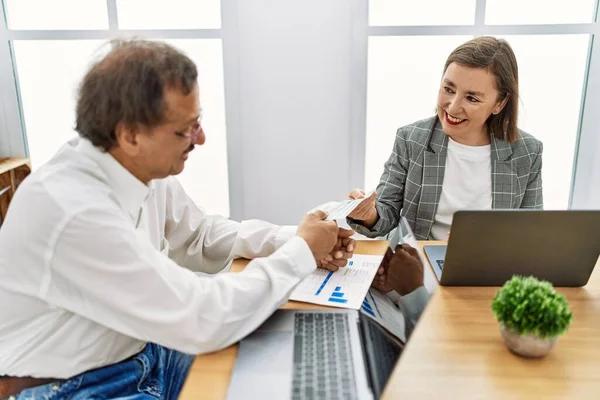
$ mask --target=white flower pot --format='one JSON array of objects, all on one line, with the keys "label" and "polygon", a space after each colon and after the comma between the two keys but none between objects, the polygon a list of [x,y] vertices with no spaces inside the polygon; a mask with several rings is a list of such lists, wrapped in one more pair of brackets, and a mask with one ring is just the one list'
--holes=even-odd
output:
[{"label": "white flower pot", "polygon": [[520,335],[502,326],[501,327],[501,332],[505,345],[513,352],[518,355],[526,357],[542,357],[548,354],[552,350],[558,339],[558,337],[550,339],[545,339],[535,335]]}]

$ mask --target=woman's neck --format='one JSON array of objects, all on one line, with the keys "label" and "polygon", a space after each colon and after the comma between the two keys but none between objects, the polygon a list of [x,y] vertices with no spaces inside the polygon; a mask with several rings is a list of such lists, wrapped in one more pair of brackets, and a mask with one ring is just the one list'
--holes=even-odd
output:
[{"label": "woman's neck", "polygon": [[490,144],[490,138],[486,125],[481,131],[477,132],[479,133],[470,132],[460,135],[448,135],[451,139],[458,143],[463,145],[476,147],[477,146],[484,146]]}]

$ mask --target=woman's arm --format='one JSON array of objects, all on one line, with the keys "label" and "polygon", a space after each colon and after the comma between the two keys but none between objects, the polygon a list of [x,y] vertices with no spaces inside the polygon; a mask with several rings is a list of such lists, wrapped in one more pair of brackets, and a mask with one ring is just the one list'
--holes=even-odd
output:
[{"label": "woman's arm", "polygon": [[375,237],[385,235],[398,226],[404,195],[404,190],[409,163],[409,158],[408,145],[403,128],[397,130],[393,151],[384,166],[384,171],[380,179],[380,182],[376,190],[377,194],[377,198],[374,206],[378,217],[367,222],[359,220],[353,219],[351,213],[347,223],[359,233],[369,237]]},{"label": "woman's arm", "polygon": [[535,151],[534,158],[529,176],[528,182],[520,208],[535,209],[543,209],[542,173],[542,158],[543,146],[541,142],[537,142],[537,150]]}]

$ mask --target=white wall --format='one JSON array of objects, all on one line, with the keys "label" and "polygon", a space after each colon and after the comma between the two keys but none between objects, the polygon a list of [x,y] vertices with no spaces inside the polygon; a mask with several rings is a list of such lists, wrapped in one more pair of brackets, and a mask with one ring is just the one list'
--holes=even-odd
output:
[{"label": "white wall", "polygon": [[231,98],[236,88],[226,87],[228,99],[236,104],[228,108],[228,123],[231,173],[232,196],[242,196],[231,199],[233,219],[258,218],[281,224],[296,224],[311,207],[326,201],[344,198],[351,188],[351,128],[353,59],[352,8],[347,5],[355,0],[251,0],[238,0],[237,5],[237,84],[238,99]]}]

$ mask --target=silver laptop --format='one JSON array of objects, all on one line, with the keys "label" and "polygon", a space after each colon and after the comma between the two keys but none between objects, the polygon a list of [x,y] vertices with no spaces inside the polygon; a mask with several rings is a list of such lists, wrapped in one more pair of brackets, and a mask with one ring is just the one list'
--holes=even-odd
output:
[{"label": "silver laptop", "polygon": [[[404,346],[374,320],[365,315],[364,311],[332,309],[328,310],[279,310],[253,333],[241,341],[228,392],[227,400],[252,399],[378,399]],[[402,239],[401,228],[391,234],[389,247],[393,250]]]},{"label": "silver laptop", "polygon": [[279,310],[252,334],[241,341],[240,346],[227,396],[228,400],[251,399],[379,399],[403,346],[374,320],[355,310],[333,310]]},{"label": "silver laptop", "polygon": [[454,286],[501,286],[514,275],[533,276],[551,282],[554,286],[577,287],[586,285],[600,254],[600,211],[594,210],[561,211],[523,210],[490,210],[486,211],[459,211],[454,214],[448,246],[424,246],[424,250],[441,285]]}]

